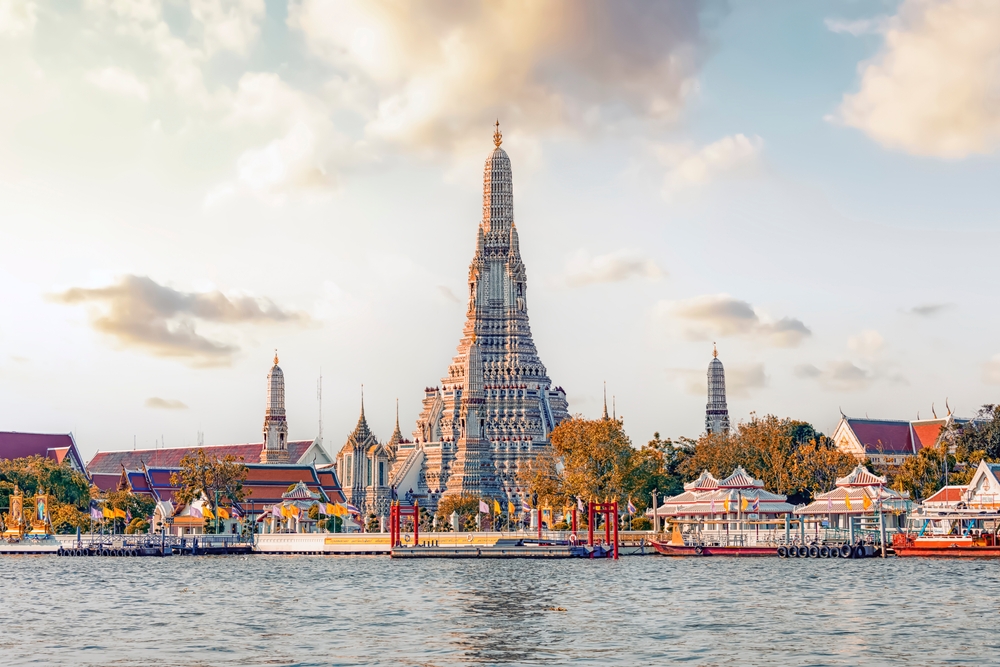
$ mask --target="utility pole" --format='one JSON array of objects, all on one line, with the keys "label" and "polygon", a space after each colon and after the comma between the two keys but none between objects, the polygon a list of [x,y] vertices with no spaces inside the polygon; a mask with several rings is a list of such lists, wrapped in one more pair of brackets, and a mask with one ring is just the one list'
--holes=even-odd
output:
[{"label": "utility pole", "polygon": [[320,368],[320,374],[317,383],[317,396],[319,417],[318,422],[318,437],[317,439],[321,447],[323,446],[323,429],[322,424],[323,420],[322,405],[322,371]]}]

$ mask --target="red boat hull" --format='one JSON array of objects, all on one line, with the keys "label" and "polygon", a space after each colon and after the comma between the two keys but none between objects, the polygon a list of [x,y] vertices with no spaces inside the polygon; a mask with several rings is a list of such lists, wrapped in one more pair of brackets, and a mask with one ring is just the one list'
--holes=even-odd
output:
[{"label": "red boat hull", "polygon": [[931,547],[903,547],[895,546],[894,551],[895,555],[901,557],[925,557],[964,558],[1000,558],[1000,547],[984,546],[972,546],[968,547],[960,546],[935,548]]},{"label": "red boat hull", "polygon": [[676,557],[716,556],[737,557],[777,557],[776,547],[701,546],[678,546],[663,542],[652,541],[652,546],[661,555]]}]

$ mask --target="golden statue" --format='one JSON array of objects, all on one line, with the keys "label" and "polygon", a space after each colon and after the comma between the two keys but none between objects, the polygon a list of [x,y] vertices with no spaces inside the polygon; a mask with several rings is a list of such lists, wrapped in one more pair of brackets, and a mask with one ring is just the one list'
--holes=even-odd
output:
[{"label": "golden statue", "polygon": [[18,486],[15,484],[13,492],[10,496],[10,500],[9,511],[7,515],[6,528],[2,535],[4,539],[16,538],[20,538],[24,532],[23,503],[23,496]]},{"label": "golden statue", "polygon": [[43,535],[52,535],[51,520],[50,521],[49,508],[50,496],[46,495],[43,489],[39,489],[35,496],[35,510],[32,518],[30,535],[36,536]]}]

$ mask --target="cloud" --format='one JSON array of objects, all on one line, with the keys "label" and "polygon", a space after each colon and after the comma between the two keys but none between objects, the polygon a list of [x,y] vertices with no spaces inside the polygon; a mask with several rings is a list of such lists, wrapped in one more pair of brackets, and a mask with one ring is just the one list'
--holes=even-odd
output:
[{"label": "cloud", "polygon": [[883,348],[885,343],[884,339],[877,331],[871,330],[866,330],[855,336],[849,337],[848,342],[848,348],[853,351],[867,358],[874,358]]},{"label": "cloud", "polygon": [[18,37],[22,35],[32,35],[37,22],[37,6],[35,2],[28,0],[0,0],[0,36]]},{"label": "cloud", "polygon": [[699,23],[700,2],[666,3],[655,0],[622,1],[610,4],[596,0],[501,0],[489,3],[461,3],[439,0],[416,4],[386,0],[353,3],[301,0],[289,4],[288,25],[303,35],[309,52],[332,67],[370,111],[364,127],[368,136],[423,150],[449,150],[473,138],[481,145],[485,124],[496,118],[522,135],[599,131],[631,118],[666,122],[677,117],[686,97],[696,88],[696,73],[706,51]]},{"label": "cloud", "polygon": [[797,318],[785,317],[775,321],[763,314],[759,314],[751,304],[726,294],[696,296],[686,300],[671,302],[662,302],[657,305],[657,319],[664,321],[667,326],[678,329],[683,338],[696,341],[711,340],[718,337],[737,336],[752,338],[776,347],[796,347],[806,338],[811,336],[811,330]]},{"label": "cloud", "polygon": [[[744,398],[749,396],[752,391],[767,387],[769,379],[761,362],[757,364],[725,366],[725,373],[727,397],[735,397]],[[681,383],[686,393],[701,396],[707,396],[707,376],[705,370],[685,369],[671,369],[667,372]]]},{"label": "cloud", "polygon": [[196,328],[199,323],[225,327],[244,324],[301,323],[309,320],[304,314],[283,310],[268,299],[240,296],[229,297],[218,291],[197,293],[179,291],[159,284],[147,277],[128,275],[121,278],[117,284],[101,288],[73,288],[49,297],[54,301],[67,304],[95,304],[91,324],[96,330],[112,337],[122,346],[136,348],[158,357],[180,358],[195,366],[227,365],[239,348],[235,344],[212,339],[200,334]]},{"label": "cloud", "polygon": [[834,119],[864,132],[882,146],[916,155],[953,158],[992,153],[1000,144],[1000,107],[997,103],[1000,77],[1000,3],[989,0],[906,0],[885,28],[882,48],[875,57],[859,66],[861,81],[857,92],[845,95]]},{"label": "cloud", "polygon": [[596,283],[620,282],[632,278],[644,278],[648,280],[658,280],[667,274],[653,260],[644,257],[637,251],[625,249],[592,257],[588,251],[581,249],[572,255],[567,261],[564,276],[565,282],[572,287],[578,287]]},{"label": "cloud", "polygon": [[875,379],[875,374],[859,367],[847,360],[829,362],[822,370],[811,364],[804,364],[796,366],[793,373],[797,378],[816,380],[826,389],[838,391],[859,391],[868,388]]},{"label": "cloud", "polygon": [[912,314],[924,317],[932,317],[947,309],[952,307],[952,304],[943,304],[925,304],[916,306],[907,311]]},{"label": "cloud", "polygon": [[875,17],[862,19],[850,20],[831,18],[824,19],[824,23],[831,32],[852,35],[856,37],[864,35],[885,33],[889,25],[889,18],[886,16],[877,16]]},{"label": "cloud", "polygon": [[105,91],[126,97],[134,97],[144,102],[149,100],[149,88],[131,73],[125,70],[115,67],[107,67],[100,70],[88,72],[84,78],[87,82]]},{"label": "cloud", "polygon": [[988,361],[983,364],[983,381],[988,384],[1000,384],[1000,353]]},{"label": "cloud", "polygon": [[146,399],[145,406],[149,408],[159,409],[178,410],[186,409],[189,407],[179,400],[173,399],[166,399],[158,397],[151,397]]},{"label": "cloud", "polygon": [[723,138],[697,149],[674,146],[661,147],[658,152],[661,160],[668,168],[664,182],[664,192],[668,194],[688,187],[704,185],[723,174],[746,169],[755,163],[764,142],[759,136],[748,137],[742,134],[735,134]]},{"label": "cloud", "polygon": [[193,18],[202,24],[204,45],[208,55],[220,50],[226,50],[239,54],[246,54],[249,47],[256,39],[260,32],[259,24],[265,13],[264,0],[191,0],[191,13]]}]

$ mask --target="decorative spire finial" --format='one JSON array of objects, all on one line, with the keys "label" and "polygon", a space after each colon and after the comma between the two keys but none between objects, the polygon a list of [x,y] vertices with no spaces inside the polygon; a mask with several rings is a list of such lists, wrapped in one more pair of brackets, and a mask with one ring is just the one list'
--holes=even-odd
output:
[{"label": "decorative spire finial", "polygon": [[713,343],[713,358],[717,358],[718,356],[716,343],[714,341]]},{"label": "decorative spire finial", "polygon": [[502,143],[502,134],[499,128],[499,121],[497,118],[495,125],[495,131],[493,137],[494,143],[496,147],[500,147]]},{"label": "decorative spire finial", "polygon": [[606,380],[604,383],[604,393],[603,407],[602,420],[608,420],[609,418],[607,406],[606,393]]},{"label": "decorative spire finial", "polygon": [[278,365],[279,362],[277,350],[275,347],[274,365]]},{"label": "decorative spire finial", "polygon": [[364,416],[364,399],[363,386],[363,382],[361,385],[361,417],[363,420]]}]

